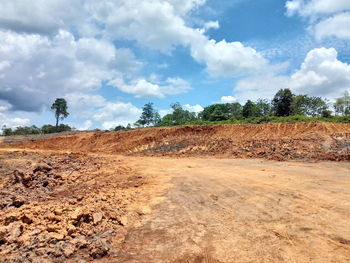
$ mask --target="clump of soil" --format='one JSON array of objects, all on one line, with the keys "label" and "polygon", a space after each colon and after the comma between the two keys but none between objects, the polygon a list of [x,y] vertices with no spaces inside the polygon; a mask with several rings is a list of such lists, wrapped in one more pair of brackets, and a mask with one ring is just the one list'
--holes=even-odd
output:
[{"label": "clump of soil", "polygon": [[[134,171],[117,160],[110,160],[79,154],[53,154],[47,157],[27,156],[27,163],[12,171],[6,178],[2,178],[4,182],[0,190],[0,261],[4,262],[63,262],[68,259],[77,259],[85,261],[101,258],[117,253],[118,242],[123,242],[126,232],[126,227],[134,220],[139,220],[139,215],[126,209],[139,198],[137,189],[145,185],[145,178],[135,175]],[[8,159],[6,163],[2,161],[1,165],[3,170],[7,167],[13,168]],[[22,157],[23,153],[16,153]]]}]

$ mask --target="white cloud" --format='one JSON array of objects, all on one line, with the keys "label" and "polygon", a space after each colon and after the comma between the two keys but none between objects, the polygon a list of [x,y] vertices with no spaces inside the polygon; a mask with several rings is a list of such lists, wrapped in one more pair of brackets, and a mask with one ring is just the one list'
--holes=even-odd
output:
[{"label": "white cloud", "polygon": [[186,81],[180,78],[169,78],[163,83],[156,83],[158,78],[153,78],[149,81],[145,79],[140,79],[132,81],[130,84],[126,84],[122,78],[118,78],[109,82],[108,84],[117,88],[125,93],[134,94],[136,98],[145,98],[152,97],[163,98],[167,95],[172,95],[186,92],[188,90],[191,88],[190,84]]},{"label": "white cloud", "polygon": [[[194,10],[205,3],[205,0],[147,0],[143,1],[133,0],[96,1],[92,0],[71,1],[65,0],[61,1],[55,0],[48,1],[36,0],[29,2],[21,0],[13,0],[3,6],[0,12],[0,26],[14,30],[21,28],[26,32],[35,32],[55,34],[60,29],[70,30],[75,29],[83,38],[94,36],[93,32],[111,41],[122,39],[136,40],[139,44],[168,53],[176,45],[190,46],[192,57],[197,61],[205,64],[209,73],[215,76],[228,76],[242,74],[242,72],[254,70],[264,65],[265,61],[254,49],[244,46],[239,42],[231,42],[210,40],[202,31],[186,26],[186,18]],[[205,24],[206,29],[219,27],[218,21],[210,21]],[[32,10],[26,14],[24,10]]]},{"label": "white cloud", "polygon": [[333,98],[337,97],[345,91],[350,89],[350,65],[346,63],[339,61],[337,57],[337,51],[333,48],[318,48],[310,51],[299,69],[289,76],[281,74],[272,71],[261,74],[254,75],[244,79],[240,80],[234,88],[235,94],[239,99],[243,101],[249,98],[253,99],[264,98],[272,98],[277,91],[282,88],[290,88],[294,93],[301,94],[308,94],[314,96],[319,96]]},{"label": "white cloud", "polygon": [[211,29],[219,29],[220,26],[218,21],[207,21],[209,22],[205,22],[204,25],[204,30],[207,31]]},{"label": "white cloud", "polygon": [[237,101],[237,98],[232,96],[222,96],[220,100],[221,103],[233,103]]},{"label": "white cloud", "polygon": [[335,37],[343,39],[350,39],[350,31],[349,27],[350,21],[350,1],[346,0],[313,0],[309,1],[301,0],[286,1],[287,16],[291,16],[297,14],[303,17],[309,18],[310,24],[310,31],[314,34],[316,38],[320,39],[330,37]]},{"label": "white cloud", "polygon": [[240,42],[227,42],[224,40],[217,42],[214,40],[209,40],[203,36],[197,36],[196,41],[193,41],[191,48],[191,53],[194,59],[200,62],[204,62],[207,68],[206,69],[208,73],[214,76],[221,77],[240,76],[238,75],[249,74],[257,70],[261,70],[265,66],[267,66],[267,62],[257,51],[252,48],[246,47]]},{"label": "white cloud", "polygon": [[136,107],[130,103],[115,102],[115,103],[108,102],[105,106],[99,109],[92,117],[95,121],[101,122],[104,129],[109,129],[114,127],[118,125],[122,125],[126,126],[129,123],[134,123],[139,117],[142,111],[142,110]]},{"label": "white cloud", "polygon": [[348,12],[344,13],[338,14],[322,21],[314,26],[314,33],[316,37],[316,38],[321,39],[326,38],[332,36],[343,39],[350,39],[350,12]]},{"label": "white cloud", "polygon": [[1,102],[2,105],[0,105],[0,129],[1,129],[5,126],[8,128],[15,128],[19,126],[24,126],[29,125],[30,121],[29,119],[16,117],[9,117],[9,114],[8,109],[9,111],[9,106]]},{"label": "white cloud", "polygon": [[302,16],[313,16],[329,14],[350,10],[350,2],[347,0],[292,0],[286,2],[286,6],[288,14],[292,15],[297,13]]},{"label": "white cloud", "polygon": [[294,89],[299,92],[321,96],[336,96],[349,89],[350,85],[350,65],[342,62],[337,59],[337,51],[333,48],[319,48],[310,51],[307,56],[300,69],[293,74],[290,79],[290,86]]},{"label": "white cloud", "polygon": [[187,104],[183,105],[183,107],[184,109],[189,111],[192,112],[198,113],[203,111],[204,109],[201,105],[197,104],[192,106],[190,104]]},{"label": "white cloud", "polygon": [[100,95],[83,93],[71,93],[66,95],[67,101],[69,106],[71,107],[67,110],[72,113],[71,117],[78,119],[82,118],[87,120],[78,128],[81,130],[85,130],[97,125],[98,123],[104,129],[109,129],[118,125],[126,125],[129,123],[134,123],[138,119],[140,115],[142,110],[130,103],[118,102],[112,102],[108,101]]},{"label": "white cloud", "polygon": [[85,39],[75,40],[72,34],[66,31],[61,31],[52,38],[38,35],[25,35],[7,31],[0,31],[0,61],[3,61],[0,73],[5,77],[0,78],[0,99],[8,101],[13,106],[13,110],[38,111],[45,105],[49,105],[55,97],[74,91],[89,91],[99,89],[102,81],[111,79],[127,72],[137,71],[141,64],[134,57],[130,50],[116,48],[112,45],[102,40],[90,39]]},{"label": "white cloud", "polygon": [[93,123],[91,120],[86,120],[83,124],[82,126],[78,127],[77,131],[78,130],[83,130],[81,131],[88,130],[92,127]]}]

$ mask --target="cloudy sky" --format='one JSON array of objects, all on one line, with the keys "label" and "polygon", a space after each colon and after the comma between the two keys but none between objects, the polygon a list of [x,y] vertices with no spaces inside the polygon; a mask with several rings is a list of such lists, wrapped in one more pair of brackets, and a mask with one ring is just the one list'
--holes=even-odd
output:
[{"label": "cloudy sky", "polygon": [[350,0],[344,0],[118,0],[0,0],[0,126],[13,127],[23,125],[54,123],[54,117],[49,108],[55,98],[62,97],[68,100],[70,116],[64,122],[79,129],[110,128],[120,124],[124,125],[137,119],[144,104],[151,101],[161,113],[166,114],[172,102],[179,102],[189,110],[199,111],[204,107],[214,103],[238,101],[244,103],[246,99],[271,98],[279,88],[291,88],[293,92],[333,98],[350,89]]}]

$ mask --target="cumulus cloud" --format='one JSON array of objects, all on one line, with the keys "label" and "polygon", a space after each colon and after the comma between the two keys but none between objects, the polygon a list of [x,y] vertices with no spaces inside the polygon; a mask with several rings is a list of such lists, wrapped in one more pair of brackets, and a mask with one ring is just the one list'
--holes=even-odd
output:
[{"label": "cumulus cloud", "polygon": [[323,20],[314,26],[314,33],[316,37],[316,38],[321,39],[326,38],[332,36],[343,39],[350,39],[350,12],[347,12],[339,14]]},{"label": "cumulus cloud", "polygon": [[150,97],[163,98],[167,95],[172,95],[181,93],[185,92],[191,88],[190,84],[186,81],[180,78],[169,78],[162,84],[154,82],[158,80],[153,78],[152,82],[143,78],[132,81],[130,84],[126,84],[122,78],[118,78],[109,82],[108,84],[115,87],[124,92],[132,94],[137,98],[148,98]]},{"label": "cumulus cloud", "polygon": [[108,80],[127,72],[137,71],[141,64],[134,57],[130,50],[122,49],[117,49],[113,45],[102,40],[92,39],[82,39],[76,40],[72,34],[66,31],[61,31],[52,38],[38,35],[25,35],[16,33],[9,31],[0,31],[0,61],[2,61],[0,71],[0,99],[8,101],[13,106],[12,110],[37,111],[41,110],[43,106],[48,105],[57,96],[74,91],[87,91],[99,89],[103,80]]},{"label": "cumulus cloud", "polygon": [[237,101],[237,98],[232,96],[222,96],[220,100],[221,103],[233,103]]},{"label": "cumulus cloud", "polygon": [[277,72],[267,72],[263,74],[259,74],[240,80],[237,84],[234,89],[236,96],[241,100],[245,100],[249,98],[257,99],[258,98],[271,98],[280,88],[289,88],[294,92],[298,94],[307,94],[315,96],[320,96],[334,98],[340,95],[344,91],[349,90],[350,84],[350,65],[337,59],[337,51],[333,48],[318,48],[310,51],[306,57],[300,68],[290,75],[284,75]]},{"label": "cumulus cloud", "polygon": [[287,15],[290,16],[297,14],[303,17],[309,18],[310,22],[310,29],[313,34],[319,39],[330,37],[335,37],[343,39],[350,39],[350,29],[349,25],[350,21],[350,1],[346,0],[311,0],[307,1],[303,0],[293,0],[286,2]]},{"label": "cumulus cloud", "polygon": [[30,120],[25,118],[13,117],[9,117],[9,112],[10,106],[5,103],[0,101],[0,129],[4,128],[2,127],[12,128],[16,128],[16,127],[29,125]]},{"label": "cumulus cloud", "polygon": [[346,0],[292,0],[286,2],[287,11],[289,15],[293,15],[297,13],[302,16],[306,16],[307,17],[328,14],[345,11],[346,10],[350,10],[350,2]]},{"label": "cumulus cloud", "polygon": [[114,127],[118,125],[126,125],[129,123],[134,123],[139,117],[142,111],[142,110],[132,104],[118,101],[114,102],[109,101],[105,98],[100,95],[96,94],[79,93],[75,92],[66,95],[67,101],[70,106],[72,117],[76,119],[83,118],[87,120],[78,128],[84,130],[91,128],[94,124],[98,123],[105,129],[109,129]]},{"label": "cumulus cloud", "polygon": [[[69,30],[73,28],[83,37],[91,37],[91,31],[97,30],[103,37],[112,41],[122,39],[135,40],[142,45],[168,53],[176,45],[190,46],[192,57],[197,61],[205,64],[209,73],[216,76],[240,74],[246,70],[254,70],[264,64],[262,57],[253,49],[245,46],[239,42],[228,43],[224,40],[217,42],[206,37],[203,31],[192,28],[186,25],[186,17],[194,10],[205,3],[205,0],[149,0],[143,1],[133,0],[95,1],[91,0],[73,1],[61,1],[55,0],[47,1],[35,0],[34,5],[41,8],[33,8],[31,3],[19,0],[13,0],[5,5],[0,12],[0,26],[10,29],[17,30],[15,26],[9,26],[9,19],[19,27],[26,25],[31,28],[28,32],[49,32],[54,35],[59,29]],[[219,27],[218,21],[210,21],[205,24],[206,29]],[[31,10],[30,14],[23,14],[25,8]],[[81,29],[88,26],[89,30]],[[90,33],[84,36],[85,31]]]},{"label": "cumulus cloud", "polygon": [[139,117],[142,111],[142,110],[136,107],[130,103],[117,102],[113,103],[108,101],[105,106],[97,110],[96,113],[92,116],[93,120],[97,121],[101,123],[104,129],[109,129],[114,127],[118,125],[122,125],[126,126],[129,123],[134,123]]},{"label": "cumulus cloud", "polygon": [[307,55],[305,60],[301,66],[301,68],[292,75],[290,79],[291,87],[300,92],[323,96],[337,96],[350,87],[350,65],[346,63],[339,61],[337,57],[337,51],[333,48],[319,48],[310,51]]},{"label": "cumulus cloud", "polygon": [[197,36],[196,41],[193,41],[191,48],[191,53],[194,59],[200,62],[204,62],[206,65],[206,69],[208,73],[214,76],[221,77],[239,76],[245,74],[249,74],[257,70],[261,70],[263,67],[268,65],[267,61],[254,49],[249,47],[245,47],[241,42],[227,42],[224,40],[217,42],[214,40],[209,40],[203,36]]}]

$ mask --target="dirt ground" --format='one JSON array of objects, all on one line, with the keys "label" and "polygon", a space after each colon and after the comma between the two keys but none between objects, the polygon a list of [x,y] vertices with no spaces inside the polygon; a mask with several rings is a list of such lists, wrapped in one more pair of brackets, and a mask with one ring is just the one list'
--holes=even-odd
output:
[{"label": "dirt ground", "polygon": [[303,124],[282,124],[164,128],[156,129],[142,129],[129,132],[98,132],[46,138],[11,138],[12,144],[5,140],[0,143],[0,262],[126,262],[166,262],[170,263],[235,262],[350,262],[350,143],[350,124],[307,123]]},{"label": "dirt ground", "polygon": [[[350,164],[339,162],[304,163],[300,162],[279,162],[259,160],[241,160],[206,158],[187,158],[133,157],[45,151],[28,151],[4,148],[0,153],[1,174],[0,247],[0,262],[234,262],[350,262]],[[14,177],[15,171],[22,171],[24,175],[16,181]]]}]

